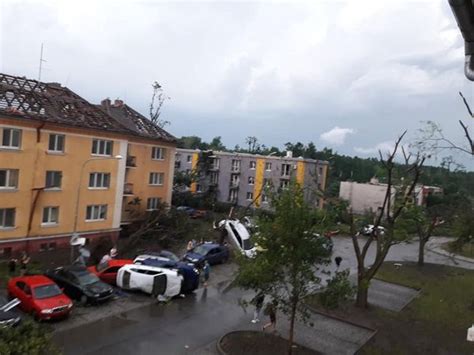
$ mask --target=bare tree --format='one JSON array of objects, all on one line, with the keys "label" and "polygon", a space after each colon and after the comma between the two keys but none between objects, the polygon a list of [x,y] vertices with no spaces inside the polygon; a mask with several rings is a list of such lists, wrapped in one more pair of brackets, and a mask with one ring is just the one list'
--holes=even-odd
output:
[{"label": "bare tree", "polygon": [[161,113],[161,109],[165,101],[171,97],[166,96],[163,90],[161,85],[156,81],[152,84],[153,92],[152,97],[150,105],[150,121],[162,128],[171,123],[165,120],[161,120],[160,117]]},{"label": "bare tree", "polygon": [[[413,193],[420,176],[421,171],[425,158],[418,153],[414,159],[402,149],[405,161],[404,170],[404,178],[400,180],[401,184],[397,184],[395,180],[395,170],[396,164],[394,161],[401,142],[406,133],[406,130],[397,140],[393,150],[385,159],[379,150],[380,160],[387,173],[387,184],[386,191],[382,206],[377,212],[372,232],[364,243],[358,236],[354,221],[354,217],[351,212],[351,234],[358,265],[358,279],[356,305],[364,308],[368,307],[368,291],[371,281],[378,271],[385,259],[391,247],[400,242],[395,232],[395,227],[398,219],[407,205],[413,198]],[[375,259],[371,266],[366,266],[366,260],[368,251],[373,242],[375,245]],[[383,221],[386,226],[385,233],[381,233],[378,228]]]}]

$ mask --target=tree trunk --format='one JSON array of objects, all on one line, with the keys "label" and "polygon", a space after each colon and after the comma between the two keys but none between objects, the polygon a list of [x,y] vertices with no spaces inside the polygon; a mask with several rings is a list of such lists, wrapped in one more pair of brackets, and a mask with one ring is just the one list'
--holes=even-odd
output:
[{"label": "tree trunk", "polygon": [[296,310],[297,302],[293,302],[292,308],[291,311],[290,328],[289,333],[288,352],[288,355],[291,355],[293,350],[293,346],[294,330],[294,326],[296,314]]},{"label": "tree trunk", "polygon": [[358,277],[357,293],[356,300],[356,306],[362,308],[368,308],[368,293],[369,285],[370,281],[363,277]]},{"label": "tree trunk", "polygon": [[419,249],[418,262],[418,266],[423,266],[424,264],[424,251],[426,240],[425,242],[424,238],[420,238],[419,241]]}]

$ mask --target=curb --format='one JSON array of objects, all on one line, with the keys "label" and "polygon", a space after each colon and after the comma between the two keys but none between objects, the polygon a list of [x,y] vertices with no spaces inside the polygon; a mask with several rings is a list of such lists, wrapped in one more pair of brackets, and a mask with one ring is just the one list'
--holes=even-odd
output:
[{"label": "curb", "polygon": [[217,341],[216,346],[217,352],[221,355],[227,355],[227,354],[222,348],[220,344],[223,338],[227,335],[233,332],[229,332],[221,336]]},{"label": "curb", "polygon": [[451,253],[450,253],[439,248],[433,248],[430,246],[426,245],[426,249],[429,251],[441,256],[449,257],[450,258],[454,260],[452,261],[459,261],[474,264],[474,259],[468,258],[457,254]]}]

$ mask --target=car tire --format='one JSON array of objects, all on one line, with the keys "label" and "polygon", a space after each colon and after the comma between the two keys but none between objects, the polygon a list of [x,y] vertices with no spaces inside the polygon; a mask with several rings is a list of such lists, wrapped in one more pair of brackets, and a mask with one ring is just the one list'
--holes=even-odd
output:
[{"label": "car tire", "polygon": [[85,306],[87,304],[88,298],[87,296],[83,294],[80,298],[80,300],[79,301],[82,306]]}]

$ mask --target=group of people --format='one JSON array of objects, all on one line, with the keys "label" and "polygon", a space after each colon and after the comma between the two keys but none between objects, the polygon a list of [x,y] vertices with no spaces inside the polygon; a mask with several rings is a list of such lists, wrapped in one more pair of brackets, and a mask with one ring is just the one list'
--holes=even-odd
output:
[{"label": "group of people", "polygon": [[[263,331],[270,327],[275,331],[276,323],[276,315],[277,305],[276,301],[266,303],[266,306],[264,310],[264,314],[268,316],[270,321],[262,326]],[[265,296],[261,291],[250,301],[255,307],[253,318],[250,322],[254,324],[261,321],[259,318],[264,306]]]},{"label": "group of people", "polygon": [[17,259],[13,257],[9,260],[8,264],[8,268],[10,276],[14,276],[16,274],[16,270],[18,263],[20,267],[20,273],[23,277],[27,272],[28,265],[30,261],[30,258],[26,251],[23,251],[19,259]]}]

